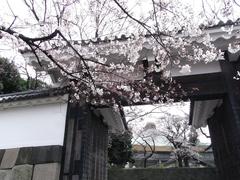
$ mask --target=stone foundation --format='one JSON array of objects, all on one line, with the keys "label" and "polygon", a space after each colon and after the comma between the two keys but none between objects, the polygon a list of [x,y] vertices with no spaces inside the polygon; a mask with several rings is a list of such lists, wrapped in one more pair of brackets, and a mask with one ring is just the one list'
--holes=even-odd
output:
[{"label": "stone foundation", "polygon": [[18,148],[12,149],[0,150],[0,180],[59,180],[61,164],[62,148],[61,146],[44,146],[40,147],[30,147]]}]

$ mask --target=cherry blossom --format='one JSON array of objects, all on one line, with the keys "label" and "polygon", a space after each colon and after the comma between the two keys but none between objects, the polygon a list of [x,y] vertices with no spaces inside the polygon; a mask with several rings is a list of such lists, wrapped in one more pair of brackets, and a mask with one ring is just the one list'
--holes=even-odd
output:
[{"label": "cherry blossom", "polygon": [[[82,98],[94,104],[123,104],[152,103],[171,102],[174,98],[183,96],[184,92],[179,84],[172,79],[171,68],[178,68],[180,73],[191,73],[190,63],[204,62],[208,63],[219,59],[223,54],[213,42],[213,37],[209,28],[217,23],[216,18],[224,20],[228,18],[235,21],[232,11],[236,9],[233,1],[217,3],[219,10],[217,14],[210,13],[207,9],[212,8],[211,3],[203,4],[202,13],[197,14],[190,5],[178,0],[150,1],[136,1],[136,5],[126,0],[115,0],[83,1],[75,0],[67,1],[63,0],[45,1],[27,0],[21,3],[24,10],[19,13],[12,3],[8,3],[0,15],[1,22],[0,29],[1,41],[20,52],[28,62],[38,71],[55,72],[57,84],[64,85],[70,84],[77,100]],[[228,36],[236,36],[234,24],[222,27],[222,31]],[[231,43],[228,48],[231,53],[239,51],[239,43]]]}]

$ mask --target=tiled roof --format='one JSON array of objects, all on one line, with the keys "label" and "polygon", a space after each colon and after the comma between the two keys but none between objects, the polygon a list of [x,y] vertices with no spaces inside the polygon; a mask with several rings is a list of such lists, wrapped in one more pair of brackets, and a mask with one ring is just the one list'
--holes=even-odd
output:
[{"label": "tiled roof", "polygon": [[65,94],[66,93],[70,90],[69,89],[68,87],[62,87],[60,88],[54,88],[46,89],[32,90],[21,92],[6,94],[4,94],[0,95],[0,103],[10,102],[15,101],[22,100],[26,100],[36,98],[47,97],[51,97]]},{"label": "tiled roof", "polygon": [[[96,38],[85,40],[78,41],[74,41],[73,44],[78,45],[83,45],[81,46],[88,45],[91,43],[94,44],[108,43],[112,41],[123,41],[127,40],[131,38],[133,38],[136,36],[133,34],[129,35],[121,34],[122,35],[112,37]],[[201,25],[200,24],[201,28],[208,30],[206,29],[220,28],[225,26],[236,25],[240,25],[240,18],[235,21],[229,20],[226,22],[220,21],[216,24],[207,26]],[[142,36],[145,36],[147,38],[153,36],[158,36],[158,34],[156,33],[150,34],[147,32],[146,34],[142,34]]]},{"label": "tiled roof", "polygon": [[240,25],[240,18],[239,18],[235,21],[229,20],[225,22],[221,21],[220,20],[217,24],[206,26],[202,26],[205,27],[205,29],[217,28],[225,26],[238,25]]},{"label": "tiled roof", "polygon": [[[72,42],[75,45],[79,45],[86,46],[90,44],[103,44],[108,43],[112,41],[125,41],[131,38],[134,38],[135,36],[134,34],[128,35],[122,34],[122,35],[111,37],[96,38],[85,40],[80,40],[78,41],[76,40]],[[217,24],[205,26],[206,25],[200,25],[200,28],[208,30],[206,29],[209,29],[220,28],[225,26],[229,26],[233,25],[234,26],[240,25],[240,18],[235,21],[229,20],[227,22],[219,21]],[[20,53],[24,54],[25,53],[31,52],[30,48],[20,49]],[[148,37],[154,36],[158,36],[158,34],[154,34],[145,33],[147,34],[143,34],[143,36]]]}]

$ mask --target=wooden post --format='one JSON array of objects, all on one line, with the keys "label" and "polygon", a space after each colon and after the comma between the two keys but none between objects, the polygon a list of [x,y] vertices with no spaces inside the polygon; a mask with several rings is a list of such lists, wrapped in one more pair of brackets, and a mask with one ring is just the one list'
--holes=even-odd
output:
[{"label": "wooden post", "polygon": [[209,128],[212,140],[213,148],[214,155],[217,168],[221,179],[224,180],[235,180],[239,179],[240,175],[240,81],[233,79],[234,75],[236,74],[236,70],[237,66],[240,66],[240,62],[230,62],[227,60],[223,61],[220,61],[220,63],[225,80],[224,81],[227,93],[223,100],[223,104],[220,108],[216,109],[215,114],[208,120]]},{"label": "wooden post", "polygon": [[61,176],[61,180],[107,180],[107,164],[107,146],[108,130],[107,126],[103,124],[101,117],[96,116],[91,109],[90,105],[84,104],[71,104],[68,113],[66,124],[66,130],[64,146],[64,154],[62,164]]}]

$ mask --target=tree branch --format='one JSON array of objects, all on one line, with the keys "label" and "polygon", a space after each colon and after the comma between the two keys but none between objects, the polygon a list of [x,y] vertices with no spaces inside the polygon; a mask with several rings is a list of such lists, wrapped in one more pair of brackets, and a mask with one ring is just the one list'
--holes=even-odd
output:
[{"label": "tree branch", "polygon": [[7,29],[10,29],[14,24],[17,18],[17,16],[14,16],[14,19],[10,25]]},{"label": "tree branch", "polygon": [[30,10],[34,16],[37,21],[39,22],[40,19],[39,18],[35,10],[34,5],[34,0],[32,0],[31,4],[32,5],[28,4],[27,0],[23,0],[25,4]]},{"label": "tree branch", "polygon": [[201,132],[206,138],[210,138],[210,136],[205,133],[202,129],[201,127],[200,129]]}]

